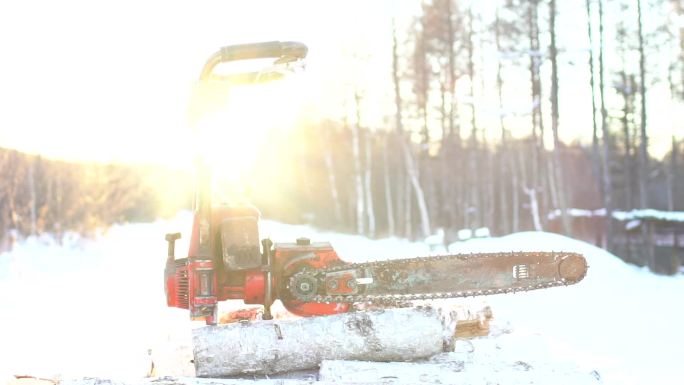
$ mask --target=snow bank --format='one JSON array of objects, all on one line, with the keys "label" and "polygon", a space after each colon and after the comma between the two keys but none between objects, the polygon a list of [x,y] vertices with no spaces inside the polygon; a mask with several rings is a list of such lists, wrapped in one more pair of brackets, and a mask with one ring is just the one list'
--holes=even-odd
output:
[{"label": "snow bank", "polygon": [[[684,211],[666,211],[651,209],[636,209],[629,211],[623,211],[617,210],[612,212],[613,218],[620,221],[628,221],[638,219],[651,219],[672,222],[684,222]],[[583,217],[587,218],[594,217],[606,217],[606,209],[604,208],[593,210],[571,208],[566,211],[570,217]],[[553,220],[561,216],[562,212],[560,209],[555,209],[548,213],[547,217],[549,220]]]},{"label": "snow bank", "polygon": [[[144,376],[149,370],[148,349],[152,348],[159,375],[190,375],[188,349],[191,324],[183,310],[165,308],[162,277],[166,251],[165,232],[185,231],[177,248],[179,256],[186,250],[191,219],[187,213],[173,220],[114,227],[96,241],[74,240],[61,247],[45,239],[30,239],[19,244],[13,252],[0,254],[0,382],[11,374],[28,374],[48,378],[94,376],[115,378]],[[461,342],[456,351],[444,359],[462,362],[467,375],[486,379],[490,368],[528,368],[561,375],[572,370],[593,376],[608,384],[681,384],[680,360],[684,355],[684,276],[663,277],[624,263],[618,258],[596,247],[555,234],[527,232],[499,238],[474,239],[449,245],[449,252],[541,250],[561,250],[582,252],[587,258],[590,266],[587,277],[577,285],[534,292],[442,301],[445,305],[474,303],[491,305],[494,316],[491,337]],[[260,234],[281,242],[292,242],[302,235],[316,241],[330,241],[342,258],[352,261],[398,258],[430,254],[430,245],[397,239],[371,240],[356,236],[322,232],[307,226],[295,226],[263,221]],[[544,383],[559,383],[551,378]]]}]

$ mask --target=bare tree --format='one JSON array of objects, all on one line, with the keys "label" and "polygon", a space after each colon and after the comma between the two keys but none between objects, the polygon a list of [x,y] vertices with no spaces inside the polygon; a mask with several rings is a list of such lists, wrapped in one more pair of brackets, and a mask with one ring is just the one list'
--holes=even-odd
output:
[{"label": "bare tree", "polygon": [[[478,167],[480,162],[478,144],[478,133],[477,112],[475,100],[475,62],[474,64],[475,34],[473,24],[474,15],[473,14],[472,3],[468,10],[468,24],[466,41],[467,53],[467,60],[468,75],[470,83],[471,130],[470,141],[469,172],[471,177],[469,207],[471,204],[475,211],[475,217],[473,221],[469,223],[470,227],[479,227],[483,225],[483,215],[481,183],[481,176]],[[466,217],[470,219],[468,214],[470,207],[466,211]]]},{"label": "bare tree", "polygon": [[[392,58],[392,76],[394,88],[395,104],[395,136],[397,143],[402,140],[403,135],[402,114],[402,109],[403,101],[401,95],[401,89],[399,69],[399,61],[397,36],[396,21],[393,17],[392,22],[393,33]],[[406,193],[404,186],[405,175],[402,170],[397,173],[397,217],[404,221],[405,226],[410,226],[410,221],[405,221],[407,213],[409,216],[411,212],[407,212],[404,202]],[[394,219],[387,221],[395,224]],[[390,236],[394,233],[390,231]],[[404,235],[409,235],[407,231]],[[401,146],[398,150],[402,151]],[[391,190],[389,194],[391,195]],[[410,193],[409,198],[410,201]]]},{"label": "bare tree", "polygon": [[640,92],[641,111],[640,132],[641,139],[640,146],[640,155],[639,164],[640,176],[639,180],[640,192],[640,203],[642,208],[649,208],[648,189],[649,167],[648,146],[647,123],[647,118],[646,81],[646,58],[644,44],[643,17],[642,12],[641,0],[637,0],[638,24],[638,37]]},{"label": "bare tree", "polygon": [[672,141],[670,164],[670,169],[667,174],[668,188],[668,210],[673,211],[675,210],[675,200],[677,196],[676,182],[677,168],[677,140],[673,134],[671,141]]},{"label": "bare tree", "polygon": [[332,126],[323,127],[323,135],[321,136],[323,143],[322,149],[324,149],[323,154],[325,166],[327,171],[331,197],[332,197],[335,220],[338,226],[343,222],[339,193],[337,185],[337,179],[334,162],[333,161],[333,147],[331,144],[331,134]]},{"label": "bare tree", "polygon": [[[623,17],[620,17],[621,20],[617,23],[616,30],[617,51],[622,65],[622,69],[619,73],[619,82],[617,91],[622,99],[622,111],[620,119],[622,128],[623,150],[623,166],[625,179],[624,184],[624,194],[623,207],[629,210],[635,208],[634,195],[634,189],[635,173],[633,165],[633,149],[634,145],[633,141],[634,135],[630,134],[633,128],[634,97],[636,88],[636,83],[634,75],[630,73],[627,56],[630,50],[628,33],[626,24]],[[620,4],[621,12],[626,10],[628,6],[624,4]]]},{"label": "bare tree", "polygon": [[592,152],[593,162],[592,162],[594,173],[597,179],[597,183],[600,187],[601,196],[603,196],[603,179],[602,175],[603,169],[601,165],[599,150],[598,127],[596,123],[597,115],[595,88],[594,50],[594,45],[592,25],[593,24],[591,8],[591,0],[586,0],[587,26],[587,32],[589,43],[589,58],[588,60],[590,76],[591,101],[592,113]]},{"label": "bare tree", "polygon": [[532,156],[531,175],[529,179],[529,185],[525,187],[528,195],[538,206],[538,201],[537,197],[540,192],[539,190],[545,183],[545,178],[543,172],[542,160],[544,145],[544,129],[542,111],[542,92],[540,70],[542,55],[540,47],[539,36],[538,13],[539,0],[529,0],[527,6],[527,13],[529,52],[530,61],[529,65],[531,89],[532,101],[532,113],[531,117],[532,123]]},{"label": "bare tree", "polygon": [[393,237],[396,233],[396,229],[394,219],[393,197],[391,180],[390,176],[389,157],[391,140],[390,142],[391,134],[387,133],[384,141],[383,162],[383,179],[385,191],[385,198],[387,221],[387,228],[388,236]]},{"label": "bare tree", "polygon": [[603,0],[598,0],[599,14],[599,42],[600,46],[599,57],[599,82],[601,106],[601,127],[603,139],[603,155],[602,159],[603,179],[604,204],[606,211],[606,246],[608,250],[612,250],[613,246],[612,233],[613,235],[612,222],[613,203],[612,196],[612,179],[610,167],[611,156],[610,151],[610,134],[607,121],[607,111],[605,99],[605,82],[604,53],[605,49],[604,42],[604,23]]},{"label": "bare tree", "polygon": [[556,31],[556,0],[551,0],[549,7],[549,24],[551,41],[550,48],[550,54],[552,69],[551,78],[551,107],[552,127],[554,142],[554,151],[553,155],[555,175],[555,185],[557,190],[559,207],[561,211],[561,215],[564,233],[570,235],[571,230],[567,208],[566,196],[563,167],[560,155],[561,149],[561,145],[559,137],[559,87],[557,58]]},{"label": "bare tree", "polygon": [[356,114],[356,121],[350,126],[352,137],[352,150],[354,169],[354,175],[356,218],[356,232],[361,235],[365,234],[365,201],[362,172],[360,141],[360,101],[361,97],[357,89],[354,93],[355,108]]},{"label": "bare tree", "polygon": [[368,223],[368,237],[375,237],[376,233],[376,224],[374,207],[373,203],[372,180],[372,135],[368,129],[365,132],[365,156],[364,179],[365,204]]}]

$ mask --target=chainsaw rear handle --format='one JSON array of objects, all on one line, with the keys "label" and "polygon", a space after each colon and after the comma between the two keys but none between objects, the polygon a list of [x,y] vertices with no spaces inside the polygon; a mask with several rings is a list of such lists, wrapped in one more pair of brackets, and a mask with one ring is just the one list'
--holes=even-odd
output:
[{"label": "chainsaw rear handle", "polygon": [[233,61],[256,59],[274,58],[278,62],[286,62],[299,60],[306,57],[308,49],[303,43],[289,41],[285,42],[271,41],[273,42],[266,42],[226,46],[222,48],[211,56],[203,68],[200,78],[202,80],[209,78],[217,65]]}]

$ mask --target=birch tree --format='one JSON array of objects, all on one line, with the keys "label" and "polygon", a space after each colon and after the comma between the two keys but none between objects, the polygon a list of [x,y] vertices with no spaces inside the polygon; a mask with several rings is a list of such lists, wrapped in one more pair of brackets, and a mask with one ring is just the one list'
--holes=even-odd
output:
[{"label": "birch tree", "polygon": [[365,199],[363,183],[361,158],[360,137],[360,95],[357,89],[354,93],[354,97],[356,114],[356,121],[351,125],[352,145],[352,151],[354,170],[354,180],[355,202],[356,232],[361,235],[365,234]]}]

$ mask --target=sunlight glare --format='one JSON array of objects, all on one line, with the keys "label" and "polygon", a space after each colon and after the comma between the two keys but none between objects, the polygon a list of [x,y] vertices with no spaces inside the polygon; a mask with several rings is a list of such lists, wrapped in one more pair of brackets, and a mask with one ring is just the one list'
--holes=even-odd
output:
[{"label": "sunlight glare", "polygon": [[226,201],[244,198],[245,182],[258,156],[263,156],[261,148],[267,136],[281,130],[289,130],[295,125],[300,109],[302,90],[295,74],[282,80],[248,85],[228,85],[224,82],[210,82],[199,85],[195,88],[189,114],[191,124],[195,133],[195,150],[212,169],[215,199]]}]

